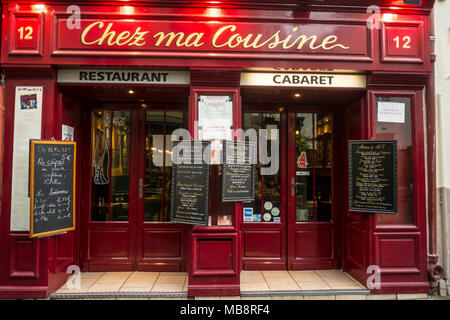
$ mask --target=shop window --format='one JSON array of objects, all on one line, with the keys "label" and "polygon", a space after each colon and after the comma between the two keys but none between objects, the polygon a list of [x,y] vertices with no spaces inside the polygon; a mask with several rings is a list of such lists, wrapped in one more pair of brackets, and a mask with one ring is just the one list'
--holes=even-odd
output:
[{"label": "shop window", "polygon": [[[261,163],[261,155],[260,144],[258,144],[258,157],[259,161],[256,165],[255,190],[255,201],[244,204],[244,208],[253,208],[252,222],[280,222],[282,213],[280,210],[280,187],[281,183],[280,176],[280,169],[275,175],[261,175],[261,167],[270,167],[270,163],[266,165]],[[267,149],[268,157],[272,159],[271,150],[271,143],[276,139],[279,145],[279,134],[277,134],[271,129],[280,130],[280,113],[244,113],[243,130],[254,129],[258,133],[260,129],[266,129],[266,137],[260,136],[260,139],[263,138],[267,139]]]},{"label": "shop window", "polygon": [[332,153],[333,148],[332,143],[332,114],[298,113],[296,115],[296,184],[296,222],[330,222],[332,219]]},{"label": "shop window", "polygon": [[410,98],[400,97],[376,97],[376,113],[377,117],[376,128],[376,140],[396,140],[398,148],[397,153],[398,165],[397,163],[398,177],[398,215],[377,214],[377,220],[379,224],[414,224],[414,214],[413,165],[411,121],[411,102]]},{"label": "shop window", "polygon": [[128,221],[129,190],[129,159],[130,137],[130,111],[94,111],[92,115],[92,192],[91,221]]},{"label": "shop window", "polygon": [[152,222],[166,222],[170,220],[171,192],[172,164],[171,158],[173,143],[171,140],[171,135],[174,130],[184,127],[184,116],[183,112],[179,112],[147,111],[146,116],[145,177],[144,185],[145,193],[145,221]]}]

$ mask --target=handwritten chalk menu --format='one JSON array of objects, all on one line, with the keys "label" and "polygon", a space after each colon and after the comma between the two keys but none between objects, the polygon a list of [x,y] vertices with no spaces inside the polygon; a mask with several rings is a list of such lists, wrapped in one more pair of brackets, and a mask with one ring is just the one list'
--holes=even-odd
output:
[{"label": "handwritten chalk menu", "polygon": [[[209,165],[203,161],[203,153],[210,151],[205,149],[209,148],[209,143],[200,141],[185,141],[175,144],[172,157],[172,174],[171,221],[176,222],[199,225],[208,225],[209,190]],[[179,158],[174,157],[180,152]]]},{"label": "handwritten chalk menu", "polygon": [[245,201],[254,201],[254,187],[256,156],[256,145],[248,143],[235,141],[224,141],[223,156],[222,187],[222,202]]},{"label": "handwritten chalk menu", "polygon": [[349,141],[349,201],[349,211],[397,214],[397,141],[379,141],[371,140],[369,141]]},{"label": "handwritten chalk menu", "polygon": [[75,194],[75,178],[76,146],[75,142],[68,142],[37,140],[30,140],[30,237],[45,236],[75,229],[75,212],[74,208]]}]

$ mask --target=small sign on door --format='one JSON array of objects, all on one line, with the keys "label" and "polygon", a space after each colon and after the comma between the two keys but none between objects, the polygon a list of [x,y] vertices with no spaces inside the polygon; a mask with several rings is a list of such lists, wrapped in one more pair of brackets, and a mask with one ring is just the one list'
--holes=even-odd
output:
[{"label": "small sign on door", "polygon": [[391,102],[379,101],[377,104],[377,121],[380,122],[401,123],[405,123],[405,103]]}]

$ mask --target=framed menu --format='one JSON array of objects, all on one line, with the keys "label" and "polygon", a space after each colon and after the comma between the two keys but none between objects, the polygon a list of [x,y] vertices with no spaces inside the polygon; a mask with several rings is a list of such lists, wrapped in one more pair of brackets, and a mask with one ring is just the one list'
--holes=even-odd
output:
[{"label": "framed menu", "polygon": [[30,237],[38,237],[47,236],[75,229],[75,186],[76,142],[70,142],[39,140],[30,140]]},{"label": "framed menu", "polygon": [[357,140],[349,141],[349,211],[394,214],[398,214],[398,189],[397,166],[397,141]]},{"label": "framed menu", "polygon": [[175,144],[174,152],[178,152],[176,148],[184,144],[184,148],[179,149],[184,151],[178,161],[173,158],[172,165],[171,211],[170,216],[172,222],[184,223],[204,226],[208,225],[209,189],[209,165],[203,161],[203,153],[210,143],[199,141],[183,141]]},{"label": "framed menu", "polygon": [[223,161],[222,184],[222,202],[253,201],[254,197],[256,153],[256,144],[236,141],[224,141],[223,146]]},{"label": "framed menu", "polygon": [[197,103],[198,107],[198,135],[200,140],[232,140],[233,111],[233,95],[199,95]]}]

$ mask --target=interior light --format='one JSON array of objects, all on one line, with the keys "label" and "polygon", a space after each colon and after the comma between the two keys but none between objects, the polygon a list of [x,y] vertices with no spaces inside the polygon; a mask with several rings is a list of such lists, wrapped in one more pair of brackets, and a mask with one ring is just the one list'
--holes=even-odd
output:
[{"label": "interior light", "polygon": [[386,22],[389,22],[393,21],[397,18],[397,14],[388,13],[384,13],[382,17],[382,20]]},{"label": "interior light", "polygon": [[121,6],[121,8],[120,9],[122,13],[127,14],[133,14],[135,12],[135,8],[132,6]]},{"label": "interior light", "polygon": [[130,94],[134,94],[134,90],[132,89],[131,89],[127,92]]},{"label": "interior light", "polygon": [[298,98],[302,96],[301,95],[300,93],[296,93],[295,92],[294,97]]},{"label": "interior light", "polygon": [[41,12],[45,12],[46,10],[46,8],[44,4],[37,4],[33,5],[33,7],[34,10],[32,11]]},{"label": "interior light", "polygon": [[207,8],[206,12],[206,16],[211,17],[220,17],[222,14],[222,10],[219,8]]}]

